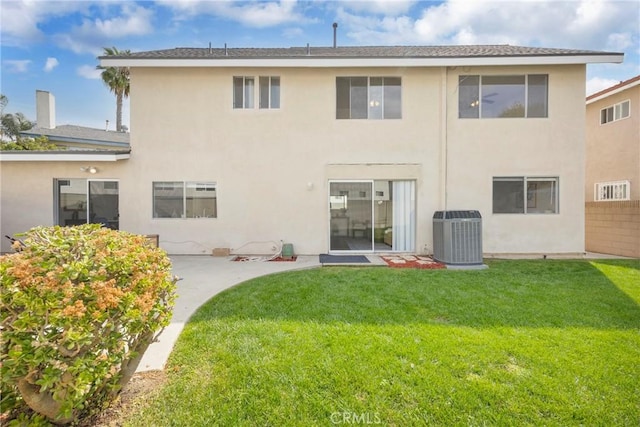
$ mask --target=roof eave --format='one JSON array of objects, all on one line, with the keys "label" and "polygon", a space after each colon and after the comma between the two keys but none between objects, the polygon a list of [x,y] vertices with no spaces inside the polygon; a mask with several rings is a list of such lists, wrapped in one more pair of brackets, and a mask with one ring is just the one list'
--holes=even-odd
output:
[{"label": "roof eave", "polygon": [[615,89],[611,90],[610,88],[603,91],[599,94],[594,94],[587,97],[586,105],[590,104],[609,97],[613,95],[624,91],[636,86],[640,85],[640,80],[636,79],[626,84],[621,86]]},{"label": "roof eave", "polygon": [[562,65],[600,63],[623,63],[624,54],[609,53],[605,54],[561,55],[464,57],[356,57],[316,57],[310,56],[300,57],[256,58],[108,58],[100,58],[100,65],[106,67],[218,67],[224,68],[239,67],[274,67],[291,68],[300,67],[333,68],[390,67],[433,67],[456,66],[497,66],[520,65]]},{"label": "roof eave", "polygon": [[130,150],[126,151],[112,151],[108,152],[102,151],[83,151],[79,150],[71,151],[28,151],[17,150],[15,151],[0,151],[0,162],[85,162],[89,161],[94,162],[114,162],[122,160],[126,160],[130,158]]}]

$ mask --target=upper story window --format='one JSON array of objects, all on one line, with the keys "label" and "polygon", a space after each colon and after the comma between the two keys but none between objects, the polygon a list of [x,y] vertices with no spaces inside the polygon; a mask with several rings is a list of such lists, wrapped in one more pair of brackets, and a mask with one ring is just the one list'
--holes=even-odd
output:
[{"label": "upper story window", "polygon": [[532,75],[503,75],[497,76],[463,75],[459,76],[459,118],[508,118],[512,117],[527,118],[540,118],[548,117],[548,75]]},{"label": "upper story window", "polygon": [[259,76],[259,94],[260,92],[259,108],[264,109],[276,109],[280,108],[280,78],[273,76]]},{"label": "upper story window", "polygon": [[217,198],[216,183],[203,181],[194,182],[174,181],[168,181],[164,182],[153,182],[153,218],[217,218]]},{"label": "upper story window", "polygon": [[601,116],[600,123],[605,124],[614,121],[620,120],[629,117],[630,113],[630,102],[631,101],[627,100],[601,110]]},{"label": "upper story window", "polygon": [[597,201],[603,201],[630,200],[630,181],[626,180],[624,181],[605,182],[595,183],[594,187],[594,199]]},{"label": "upper story window", "polygon": [[336,119],[398,119],[402,118],[401,105],[401,78],[397,77],[336,77]]},{"label": "upper story window", "polygon": [[[256,104],[256,77],[252,76],[235,76],[233,79],[233,109],[254,109]],[[280,108],[280,77],[274,76],[260,76],[258,79],[259,86],[258,91],[259,100],[258,105],[260,109],[276,109]]]},{"label": "upper story window", "polygon": [[495,177],[493,180],[493,213],[530,214],[549,214],[558,213],[558,178],[554,177]]}]

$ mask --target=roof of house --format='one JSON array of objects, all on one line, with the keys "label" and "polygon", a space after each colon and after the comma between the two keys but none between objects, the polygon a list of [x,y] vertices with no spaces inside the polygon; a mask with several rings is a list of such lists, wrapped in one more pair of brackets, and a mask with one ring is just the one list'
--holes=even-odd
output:
[{"label": "roof of house", "polygon": [[317,57],[371,58],[392,57],[413,57],[417,58],[438,57],[461,57],[536,56],[608,55],[613,53],[587,50],[561,49],[513,46],[508,45],[458,45],[454,46],[369,46],[311,47],[267,48],[201,48],[179,47],[170,49],[140,52],[117,56],[100,58],[149,58],[160,59],[164,58],[181,59],[208,58],[268,58]]},{"label": "roof of house", "polygon": [[422,66],[429,65],[433,66],[466,64],[477,65],[494,65],[494,63],[524,64],[545,63],[563,64],[568,63],[582,64],[596,62],[622,62],[623,53],[585,50],[514,46],[510,45],[456,45],[454,46],[349,46],[327,47],[255,48],[198,48],[188,47],[131,53],[127,55],[103,56],[99,58],[102,66],[234,66],[238,64],[264,65],[298,66],[302,65],[329,66],[408,65]]},{"label": "roof of house", "polygon": [[21,132],[22,135],[29,136],[47,136],[52,142],[59,141],[73,143],[93,144],[103,146],[112,146],[125,148],[129,146],[130,133],[111,131],[73,125],[61,125],[54,128],[35,127],[27,131]]},{"label": "roof of house", "polygon": [[588,96],[586,99],[588,104],[607,97],[637,85],[640,85],[640,75],[634,77],[627,80],[621,82],[615,85],[610,87]]}]

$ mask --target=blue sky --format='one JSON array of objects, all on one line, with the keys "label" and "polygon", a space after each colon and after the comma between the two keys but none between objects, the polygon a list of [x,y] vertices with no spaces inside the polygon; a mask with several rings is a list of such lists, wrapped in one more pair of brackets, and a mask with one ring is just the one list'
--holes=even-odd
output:
[{"label": "blue sky", "polygon": [[[95,69],[102,48],[114,46],[121,50],[141,51],[179,47],[207,47],[210,41],[213,46],[248,47],[327,46],[332,44],[332,22],[338,22],[338,45],[437,45],[460,44],[506,44],[625,52],[625,63],[589,65],[587,69],[587,93],[592,93],[640,74],[640,0],[504,1],[467,0],[431,1],[392,0],[380,1],[223,1],[187,1],[173,0],[135,2],[131,1],[24,1],[2,0],[0,4],[1,92],[10,99],[5,112],[21,112],[35,121],[35,93],[36,89],[50,91],[56,97],[56,123],[103,128],[107,119],[115,128],[115,98],[104,85]],[[128,102],[126,104],[122,123],[128,124]]]}]

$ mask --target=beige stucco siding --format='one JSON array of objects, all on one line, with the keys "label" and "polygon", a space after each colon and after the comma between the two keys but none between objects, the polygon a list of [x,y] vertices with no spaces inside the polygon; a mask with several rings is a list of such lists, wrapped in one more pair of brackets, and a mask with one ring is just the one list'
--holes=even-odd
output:
[{"label": "beige stucco siding", "polygon": [[[132,158],[129,166],[140,175],[135,179],[136,194],[146,194],[122,220],[123,227],[160,235],[164,245],[172,251],[191,250],[205,251],[212,247],[239,247],[253,241],[285,240],[294,244],[296,251],[303,253],[327,252],[328,246],[328,179],[355,179],[354,173],[329,174],[327,164],[405,164],[419,162],[426,173],[413,178],[419,181],[418,196],[425,203],[431,198],[437,198],[439,161],[439,70],[408,70],[402,69],[356,70],[293,69],[283,70],[226,70],[181,69],[167,70],[134,69],[132,73]],[[336,75],[402,76],[403,118],[399,120],[335,120],[335,81]],[[151,182],[163,180],[212,180],[218,183],[218,218],[197,220],[152,219]],[[276,75],[281,77],[281,108],[277,110],[233,110],[232,105],[232,76]],[[428,244],[429,234],[424,230],[420,230],[419,248]],[[423,210],[417,224],[428,224],[431,213]],[[423,182],[430,182],[433,194],[421,193]],[[359,179],[380,178],[380,174],[363,172]],[[129,204],[123,200],[123,210]]]},{"label": "beige stucco siding", "polygon": [[[560,66],[553,68],[503,68],[455,70],[449,73],[448,86],[449,99],[448,116],[455,118],[448,121],[447,186],[447,209],[478,209],[483,217],[483,250],[490,253],[519,252],[539,253],[556,252],[582,252],[584,247],[584,203],[582,190],[584,157],[584,66]],[[549,73],[549,118],[457,119],[457,83],[459,74],[505,75],[510,74],[532,74]],[[492,199],[493,177],[559,177],[559,214],[493,214]]]},{"label": "beige stucco siding", "polygon": [[[127,160],[116,162],[4,162],[0,163],[0,234],[2,238],[0,249],[3,253],[11,250],[9,241],[4,236],[23,232],[38,225],[47,226],[53,225],[55,216],[54,197],[54,178],[67,179],[72,178],[85,179],[115,180],[120,182]],[[80,171],[81,167],[90,166],[98,167],[98,173],[93,175]],[[120,187],[126,190],[128,186],[120,184]]]},{"label": "beige stucco siding", "polygon": [[[587,201],[594,201],[594,183],[629,180],[631,189],[630,200],[640,200],[640,86],[637,85],[628,89],[587,105],[586,130],[587,155],[585,197]],[[626,100],[630,100],[630,117],[600,125],[600,113],[602,109],[610,107]]]},{"label": "beige stucco siding", "polygon": [[[242,251],[269,251],[274,241],[290,242],[299,254],[321,254],[329,250],[329,222],[328,193],[330,180],[414,180],[416,193],[416,252],[432,252],[432,219],[434,211],[444,209],[478,209],[482,214],[485,253],[575,253],[584,251],[584,66],[477,68],[400,68],[338,69],[289,68],[283,69],[137,68],[131,69],[131,159],[104,166],[96,178],[119,178],[120,229],[142,234],[159,234],[161,246],[171,253],[211,253],[212,248],[225,247]],[[458,119],[458,75],[463,74],[525,74],[529,73],[549,74],[549,117],[544,119]],[[2,163],[2,234],[13,234],[36,224],[53,223],[53,178],[85,178],[76,163]],[[402,78],[402,120],[336,120],[336,76],[397,76]],[[492,178],[496,176],[558,176],[560,188],[560,213],[548,215],[500,215],[492,213]],[[153,181],[216,181],[218,218],[153,219],[152,188]],[[270,76],[281,78],[281,108],[277,110],[233,110],[232,76]]]}]

